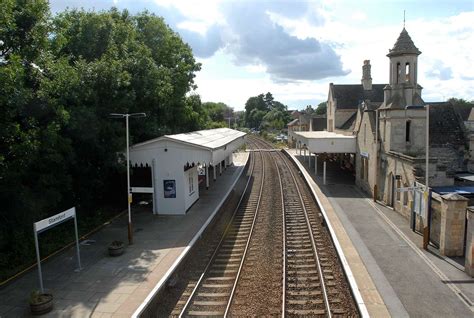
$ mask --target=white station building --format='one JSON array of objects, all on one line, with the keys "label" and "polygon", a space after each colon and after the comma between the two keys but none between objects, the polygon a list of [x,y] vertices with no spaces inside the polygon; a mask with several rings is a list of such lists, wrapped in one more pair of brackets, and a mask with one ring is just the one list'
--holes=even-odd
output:
[{"label": "white station building", "polygon": [[217,179],[217,169],[221,174],[222,168],[232,164],[232,154],[245,143],[245,133],[240,131],[227,128],[218,128],[164,136],[133,145],[130,149],[130,160],[132,165],[145,166],[151,167],[152,181],[152,188],[132,188],[132,192],[153,193],[153,214],[183,215],[199,198],[199,192],[198,169],[205,171],[206,188],[209,188],[209,174],[212,169],[213,179]]}]

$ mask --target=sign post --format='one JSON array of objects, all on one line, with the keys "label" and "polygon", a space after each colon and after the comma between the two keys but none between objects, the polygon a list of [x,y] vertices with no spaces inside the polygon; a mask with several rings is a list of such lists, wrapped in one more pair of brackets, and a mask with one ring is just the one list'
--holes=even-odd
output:
[{"label": "sign post", "polygon": [[78,264],[78,271],[82,270],[81,269],[81,265],[79,244],[76,213],[75,207],[74,207],[50,217],[34,223],[33,227],[34,229],[35,244],[38,268],[40,287],[41,292],[44,293],[41,264],[41,260],[39,248],[38,238],[38,234],[39,234],[62,223],[67,221],[72,218],[74,219],[75,232],[76,244],[76,249]]}]

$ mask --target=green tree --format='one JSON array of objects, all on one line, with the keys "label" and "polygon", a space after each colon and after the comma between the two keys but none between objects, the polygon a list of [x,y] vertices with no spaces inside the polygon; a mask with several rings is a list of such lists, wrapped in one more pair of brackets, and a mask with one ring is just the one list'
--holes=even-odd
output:
[{"label": "green tree", "polygon": [[201,65],[195,61],[190,48],[161,18],[147,12],[131,15],[126,11],[110,10],[97,13],[80,10],[65,11],[51,18],[46,0],[4,0],[0,17],[0,156],[0,198],[4,203],[0,212],[0,276],[5,267],[15,267],[34,255],[31,232],[31,223],[67,207],[77,206],[81,221],[85,217],[94,217],[97,206],[117,202],[124,190],[124,167],[117,156],[125,147],[125,122],[108,118],[111,112],[147,112],[147,118],[130,121],[131,142],[135,143],[167,133],[188,131],[204,128],[208,123],[199,96],[193,93],[195,72],[199,71]]},{"label": "green tree", "polygon": [[68,123],[69,115],[62,104],[51,98],[46,84],[49,76],[53,76],[46,67],[53,64],[53,57],[47,52],[49,10],[47,1],[15,1],[9,0],[2,2],[0,37],[0,115],[0,199],[3,203],[0,212],[0,275],[5,267],[13,268],[32,255],[33,246],[31,232],[31,224],[57,209],[61,208],[70,195],[71,185],[71,177],[68,172],[68,163],[71,151],[71,143],[62,133],[63,127]]},{"label": "green tree", "polygon": [[327,111],[327,102],[323,102],[319,103],[315,111],[316,114],[321,115],[325,115]]},{"label": "green tree", "polygon": [[214,122],[218,123],[223,122],[227,123],[227,122],[229,118],[233,119],[233,109],[224,103],[220,102],[219,103],[211,102],[205,102],[204,104],[203,102],[203,107],[207,113],[207,114],[212,122]]}]

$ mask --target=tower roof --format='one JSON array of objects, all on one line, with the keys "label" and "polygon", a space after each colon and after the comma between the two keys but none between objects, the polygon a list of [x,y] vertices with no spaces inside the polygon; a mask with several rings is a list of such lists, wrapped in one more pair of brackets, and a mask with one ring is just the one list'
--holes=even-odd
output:
[{"label": "tower roof", "polygon": [[414,43],[405,28],[403,28],[403,29],[395,44],[393,48],[389,50],[389,54],[386,55],[389,57],[404,54],[414,54],[418,55],[422,53],[421,52],[414,44]]}]

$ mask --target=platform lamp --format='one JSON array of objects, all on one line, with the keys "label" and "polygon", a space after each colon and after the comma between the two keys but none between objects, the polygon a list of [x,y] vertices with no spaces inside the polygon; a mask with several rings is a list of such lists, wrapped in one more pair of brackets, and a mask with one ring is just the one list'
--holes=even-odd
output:
[{"label": "platform lamp", "polygon": [[126,137],[127,159],[127,193],[128,215],[128,235],[129,245],[133,244],[133,233],[131,217],[131,208],[132,196],[130,190],[130,169],[129,164],[130,166],[129,151],[129,117],[146,117],[146,113],[134,113],[128,114],[114,113],[110,113],[110,118],[125,118],[126,124]]}]

